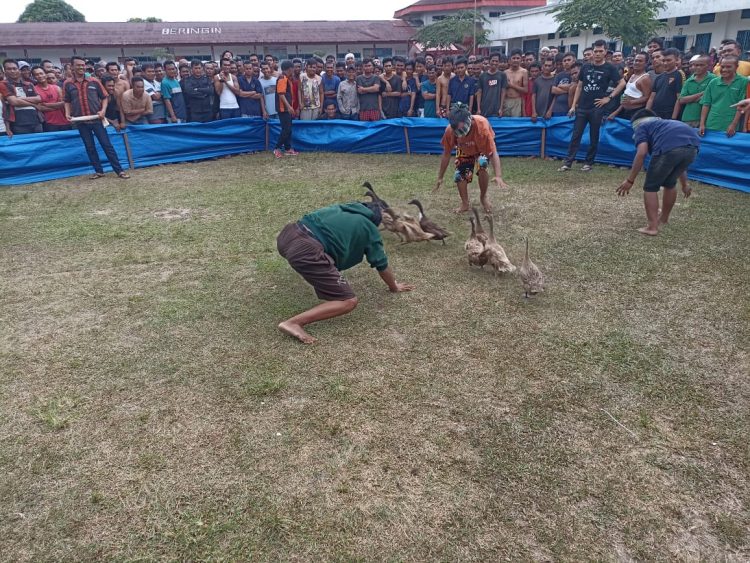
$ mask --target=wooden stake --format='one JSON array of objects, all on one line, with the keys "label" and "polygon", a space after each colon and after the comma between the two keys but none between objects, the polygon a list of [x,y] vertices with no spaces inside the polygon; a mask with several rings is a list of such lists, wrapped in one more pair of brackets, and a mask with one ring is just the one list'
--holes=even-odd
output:
[{"label": "wooden stake", "polygon": [[406,150],[407,155],[411,155],[410,148],[410,144],[408,132],[408,128],[405,126],[403,127],[404,131]]},{"label": "wooden stake", "polygon": [[130,169],[133,170],[135,169],[134,161],[132,155],[131,147],[130,146],[127,132],[123,132],[123,138]]},{"label": "wooden stake", "polygon": [[267,151],[269,150],[269,146],[270,140],[269,142],[270,134],[270,128],[269,123],[270,122],[266,121],[265,128],[265,150]]},{"label": "wooden stake", "polygon": [[542,128],[541,135],[540,158],[544,159],[546,155],[546,128]]}]

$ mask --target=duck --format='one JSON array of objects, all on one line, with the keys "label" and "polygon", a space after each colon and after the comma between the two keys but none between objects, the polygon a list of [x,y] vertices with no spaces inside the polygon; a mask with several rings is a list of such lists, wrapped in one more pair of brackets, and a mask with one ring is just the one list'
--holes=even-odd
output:
[{"label": "duck", "polygon": [[479,214],[476,207],[472,207],[472,211],[476,219],[476,237],[482,244],[486,244],[488,240],[488,236],[484,230],[480,220]]},{"label": "duck", "polygon": [[525,254],[519,270],[520,277],[524,290],[524,297],[529,299],[529,295],[533,296],[544,291],[544,275],[529,257],[529,240],[527,236],[525,243]]},{"label": "duck", "polygon": [[432,233],[434,236],[434,240],[440,240],[444,246],[446,244],[445,240],[451,233],[438,225],[433,221],[426,217],[423,207],[420,201],[416,199],[412,199],[409,203],[411,205],[415,205],[419,211],[418,220],[419,218],[419,224],[422,230],[427,233]]},{"label": "duck", "polygon": [[399,238],[402,244],[407,244],[411,242],[419,242],[434,239],[435,235],[431,233],[426,233],[421,227],[419,221],[415,218],[407,214],[401,214],[389,206],[383,199],[378,196],[369,182],[364,182],[363,185],[367,190],[365,195],[369,197],[375,202],[380,204],[382,211],[382,224],[385,229],[395,233]]},{"label": "duck", "polygon": [[470,236],[465,243],[464,247],[467,254],[468,260],[470,266],[477,266],[483,268],[487,261],[486,256],[484,253],[485,248],[483,243],[478,240],[476,231],[475,218],[470,216],[471,230]]},{"label": "duck", "polygon": [[489,224],[490,231],[483,254],[486,256],[486,261],[493,269],[495,273],[513,273],[516,269],[507,256],[505,251],[501,245],[497,242],[494,233],[494,221],[492,215],[487,215],[486,218]]}]

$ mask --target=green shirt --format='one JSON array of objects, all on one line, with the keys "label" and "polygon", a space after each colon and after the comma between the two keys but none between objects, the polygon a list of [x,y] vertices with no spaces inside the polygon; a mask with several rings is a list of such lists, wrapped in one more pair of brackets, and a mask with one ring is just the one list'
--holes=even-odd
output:
[{"label": "green shirt", "polygon": [[[690,76],[684,83],[680,93],[680,97],[684,97],[693,95],[704,92],[708,86],[710,82],[717,77],[707,72],[702,81],[697,81],[694,75]],[[683,112],[681,120],[685,122],[699,122],[702,107],[699,99],[698,101],[690,103],[684,105]]]},{"label": "green shirt", "polygon": [[379,271],[383,271],[389,266],[384,249],[381,234],[373,221],[374,215],[370,209],[361,203],[356,202],[347,204],[337,204],[322,208],[303,216],[300,222],[307,226],[321,243],[325,251],[333,260],[338,270],[346,270],[360,263],[366,255],[368,263]]},{"label": "green shirt", "polygon": [[729,107],[739,102],[744,99],[747,85],[747,79],[738,74],[731,83],[726,84],[721,77],[712,80],[706,89],[703,97],[700,103],[705,106],[711,106],[706,121],[706,129],[725,131],[730,125],[736,114],[736,108]]}]

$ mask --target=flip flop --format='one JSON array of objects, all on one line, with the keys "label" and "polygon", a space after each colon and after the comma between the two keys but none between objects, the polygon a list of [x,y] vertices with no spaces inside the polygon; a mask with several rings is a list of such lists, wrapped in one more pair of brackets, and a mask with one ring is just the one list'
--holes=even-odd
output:
[{"label": "flip flop", "polygon": [[130,177],[131,176],[123,171],[118,174],[118,177],[121,179],[129,179]]},{"label": "flip flop", "polygon": [[105,176],[105,174],[101,173],[96,173],[91,176],[90,177],[91,180],[93,180],[101,178]]}]

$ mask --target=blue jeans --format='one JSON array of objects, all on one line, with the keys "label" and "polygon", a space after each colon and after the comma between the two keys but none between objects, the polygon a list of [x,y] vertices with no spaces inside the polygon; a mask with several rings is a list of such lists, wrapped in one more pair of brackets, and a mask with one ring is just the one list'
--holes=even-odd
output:
[{"label": "blue jeans", "polygon": [[100,120],[88,122],[78,122],[77,127],[80,135],[82,139],[90,162],[97,173],[104,173],[94,141],[94,135],[98,139],[99,143],[104,151],[114,171],[119,174],[123,171],[116,153],[106,131]]},{"label": "blue jeans", "polygon": [[593,166],[598,147],[600,129],[604,116],[604,108],[594,108],[588,109],[577,109],[575,119],[574,127],[565,164],[569,167],[575,159],[584,132],[587,125],[590,125],[590,146],[585,159],[585,164]]},{"label": "blue jeans", "polygon": [[237,118],[241,117],[241,113],[239,107],[234,109],[219,109],[220,119],[226,119]]}]

